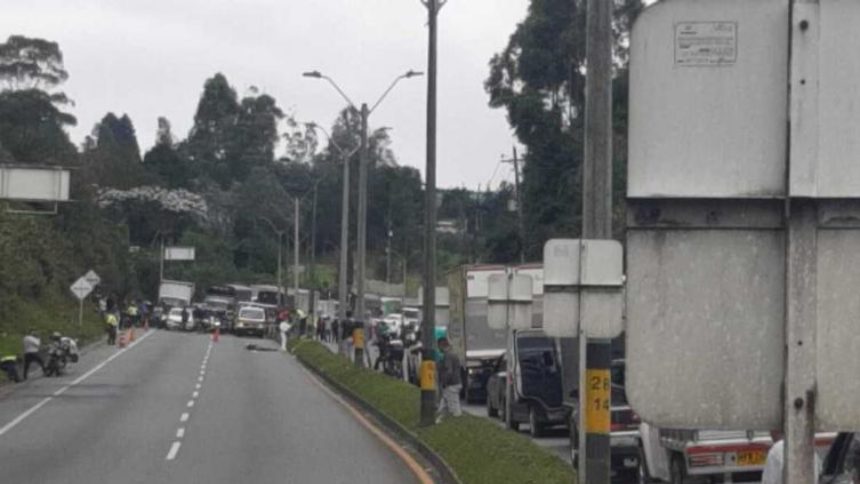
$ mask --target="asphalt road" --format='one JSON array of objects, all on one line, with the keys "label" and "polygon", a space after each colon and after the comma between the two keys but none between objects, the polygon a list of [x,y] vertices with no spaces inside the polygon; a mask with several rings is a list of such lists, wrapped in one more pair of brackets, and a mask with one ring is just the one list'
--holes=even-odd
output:
[{"label": "asphalt road", "polygon": [[225,337],[213,345],[205,335],[152,331],[124,352],[104,345],[89,352],[61,378],[41,378],[0,391],[0,481],[14,483],[238,483],[416,483],[417,477],[398,456],[319,385],[292,358],[275,351],[250,352],[244,347],[251,342],[275,349],[273,342]]}]

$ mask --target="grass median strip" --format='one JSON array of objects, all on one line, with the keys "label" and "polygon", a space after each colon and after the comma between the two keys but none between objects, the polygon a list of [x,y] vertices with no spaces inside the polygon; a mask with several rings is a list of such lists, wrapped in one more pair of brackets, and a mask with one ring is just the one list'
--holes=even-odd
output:
[{"label": "grass median strip", "polygon": [[574,471],[566,464],[522,435],[505,430],[486,419],[468,415],[458,418],[450,418],[437,425],[427,428],[419,427],[419,412],[418,405],[420,393],[417,387],[372,371],[355,368],[345,357],[333,354],[319,343],[306,341],[291,342],[292,351],[301,361],[338,382],[416,435],[446,461],[465,484],[530,483],[570,483],[575,481]]}]

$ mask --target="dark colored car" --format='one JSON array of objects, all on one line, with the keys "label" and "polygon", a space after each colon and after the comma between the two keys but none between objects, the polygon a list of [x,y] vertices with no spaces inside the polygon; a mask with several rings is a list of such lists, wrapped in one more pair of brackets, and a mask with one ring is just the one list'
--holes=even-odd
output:
[{"label": "dark colored car", "polygon": [[[507,427],[518,430],[520,423],[528,423],[531,436],[538,437],[543,435],[546,428],[557,425],[567,425],[569,409],[563,405],[562,398],[563,394],[561,368],[554,340],[548,337],[541,330],[524,330],[514,332],[514,353],[519,367],[513,371],[517,377],[511,390],[513,396],[510,418],[506,420]],[[487,403],[488,415],[504,417],[506,401],[507,379],[505,355],[495,360],[487,385]]]},{"label": "dark colored car", "polygon": [[821,476],[819,480],[819,484],[851,484],[860,483],[860,436],[856,433],[839,433],[833,442],[823,462]]},{"label": "dark colored car", "polygon": [[[640,468],[642,463],[640,425],[641,421],[629,405],[624,387],[625,377],[625,362],[621,359],[612,361],[611,374],[610,440],[611,454],[611,474],[614,482],[639,482]],[[578,408],[575,407],[570,415],[570,437],[571,461],[574,467],[578,466],[579,443],[578,428]]]},{"label": "dark colored car", "polygon": [[499,357],[499,351],[495,350],[490,350],[486,351],[480,351],[468,352],[464,371],[465,383],[461,397],[468,403],[485,403],[487,396],[487,384],[490,377],[493,373],[494,366]]}]

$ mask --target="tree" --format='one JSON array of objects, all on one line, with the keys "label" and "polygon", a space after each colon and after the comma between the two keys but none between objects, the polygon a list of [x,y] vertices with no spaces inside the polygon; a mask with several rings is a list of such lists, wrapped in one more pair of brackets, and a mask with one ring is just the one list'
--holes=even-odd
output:
[{"label": "tree", "polygon": [[204,91],[198,104],[194,119],[194,124],[182,149],[189,160],[195,175],[212,179],[223,188],[228,188],[232,182],[230,165],[227,156],[230,151],[231,133],[237,123],[240,109],[235,90],[231,87],[223,74],[218,73],[204,83]]},{"label": "tree", "polygon": [[119,118],[113,113],[107,113],[100,122],[95,125],[91,137],[86,141],[83,156],[85,166],[91,174],[94,183],[100,186],[126,189],[143,184],[146,180],[141,161],[139,147],[132,121],[126,114]]},{"label": "tree", "polygon": [[[582,147],[581,132],[584,112],[585,58],[585,0],[532,0],[525,20],[517,26],[506,47],[490,61],[490,74],[484,85],[490,97],[490,107],[507,109],[508,120],[520,142],[528,147],[523,172],[524,211],[526,222],[526,253],[532,258],[539,257],[545,240],[555,236],[570,236],[579,233],[580,187]],[[626,38],[629,27],[641,8],[641,0],[615,0],[614,32],[616,39],[615,54],[619,79],[626,79]],[[623,126],[626,109],[616,109],[616,130]],[[623,166],[623,156],[619,163]]]},{"label": "tree", "polygon": [[278,130],[278,121],[284,117],[283,112],[277,107],[275,99],[265,94],[257,96],[251,96],[243,98],[235,127],[229,134],[229,148],[227,152],[227,158],[230,170],[230,176],[232,180],[244,182],[255,167],[260,167],[270,164],[274,161],[274,149],[279,137]]},{"label": "tree", "polygon": [[172,133],[169,121],[165,118],[159,116],[155,145],[145,155],[143,161],[144,169],[155,176],[165,185],[169,188],[190,188],[193,173],[189,162],[177,148]]},{"label": "tree", "polygon": [[5,43],[0,43],[0,86],[5,90],[40,90],[45,91],[55,88],[69,78],[64,66],[62,53],[57,43],[37,38],[30,38],[19,35],[11,35]]},{"label": "tree", "polygon": [[21,91],[8,91],[0,92],[0,142],[8,154],[17,162],[39,164],[71,164],[77,159],[77,152],[64,129],[65,126],[75,124],[75,118],[62,112],[53,104],[49,95],[43,91],[29,89]]}]

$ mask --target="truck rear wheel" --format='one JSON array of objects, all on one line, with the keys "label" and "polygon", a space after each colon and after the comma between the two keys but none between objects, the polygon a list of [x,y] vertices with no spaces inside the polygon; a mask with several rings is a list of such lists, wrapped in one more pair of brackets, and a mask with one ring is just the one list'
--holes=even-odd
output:
[{"label": "truck rear wheel", "polygon": [[541,438],[544,434],[544,425],[540,422],[538,413],[534,406],[530,404],[529,411],[529,415],[530,435],[535,438]]},{"label": "truck rear wheel", "polygon": [[675,452],[672,457],[671,463],[670,484],[685,484],[688,482],[685,462],[683,454]]}]

